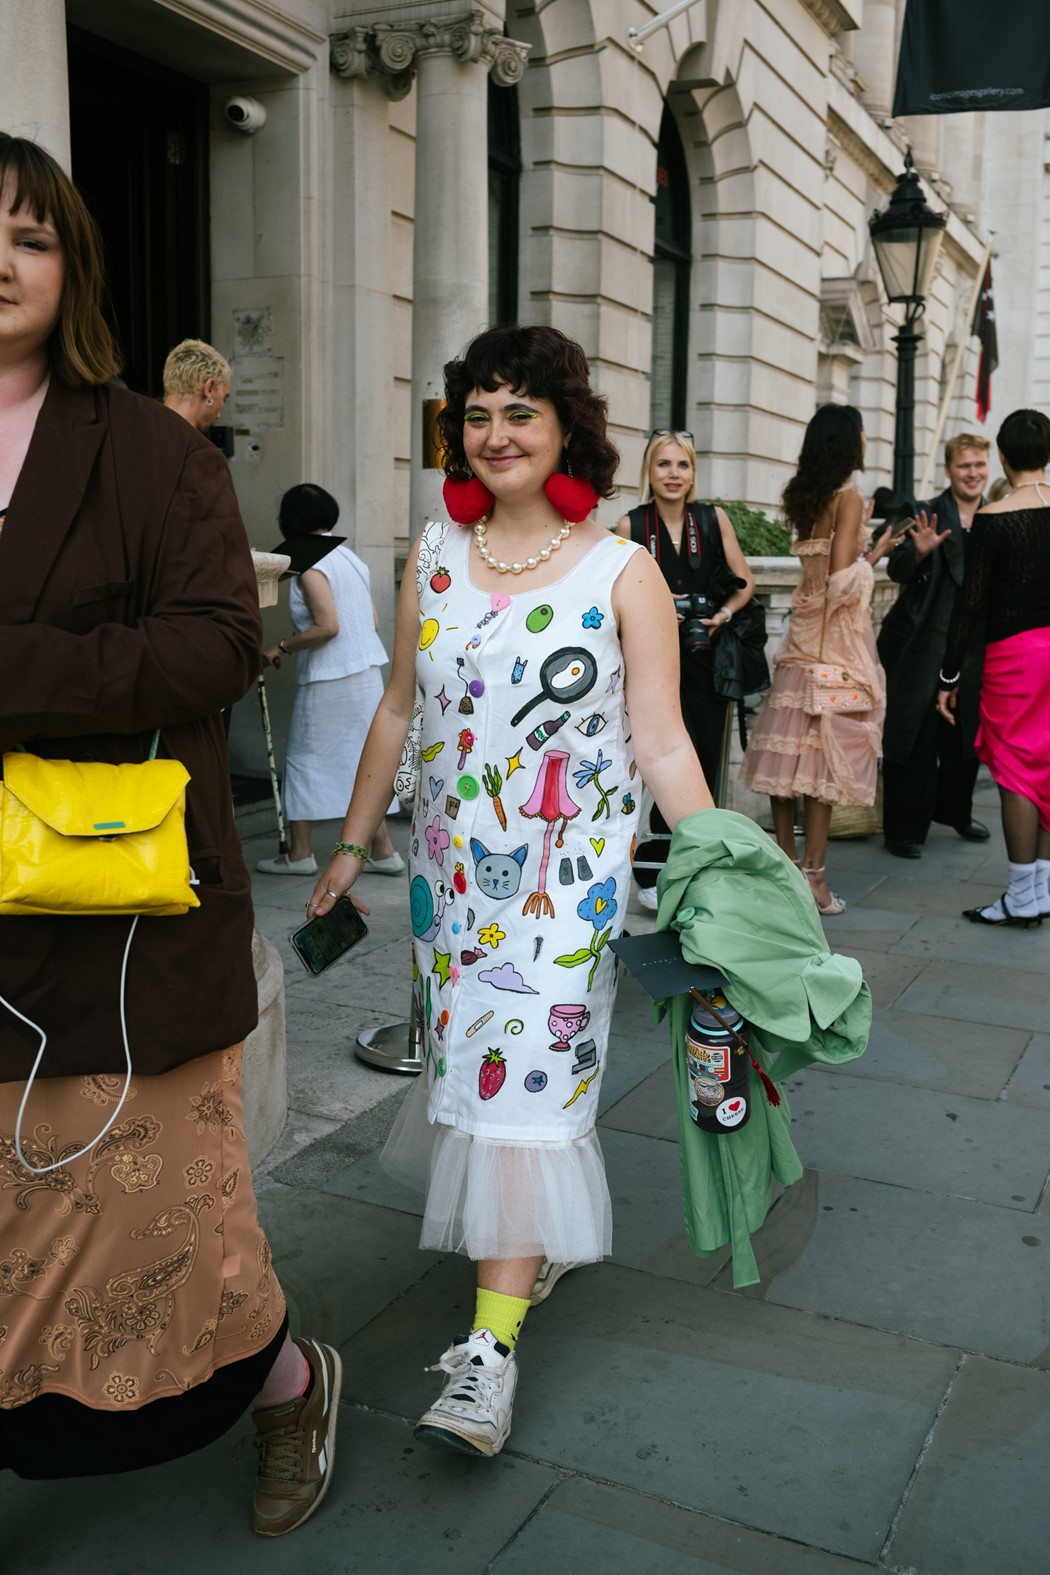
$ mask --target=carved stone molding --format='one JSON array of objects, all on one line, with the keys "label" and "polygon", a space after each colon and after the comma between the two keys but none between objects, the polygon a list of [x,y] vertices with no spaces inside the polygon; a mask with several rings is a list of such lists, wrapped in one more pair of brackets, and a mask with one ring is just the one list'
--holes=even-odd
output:
[{"label": "carved stone molding", "polygon": [[860,25],[859,15],[860,9],[856,0],[802,0],[803,4],[830,37],[837,37],[841,32],[856,30]]},{"label": "carved stone molding", "polygon": [[434,55],[451,55],[465,64],[478,64],[490,72],[497,86],[511,86],[523,76],[530,45],[506,38],[499,30],[488,25],[482,11],[473,9],[451,19],[400,26],[379,23],[356,27],[330,37],[332,71],[347,78],[376,76],[391,99],[403,98],[410,88],[420,60]]}]

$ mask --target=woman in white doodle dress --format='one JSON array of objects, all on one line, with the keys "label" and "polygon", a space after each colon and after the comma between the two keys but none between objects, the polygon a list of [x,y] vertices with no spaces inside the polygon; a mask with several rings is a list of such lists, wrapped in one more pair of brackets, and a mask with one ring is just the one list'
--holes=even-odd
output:
[{"label": "woman in white doodle dress", "polygon": [[310,899],[309,913],[324,913],[361,873],[364,850],[383,816],[419,689],[423,697],[422,758],[412,833],[413,988],[427,1068],[405,1103],[382,1158],[387,1170],[427,1191],[421,1246],[463,1252],[477,1262],[478,1301],[471,1334],[455,1339],[436,1367],[450,1375],[441,1397],[418,1423],[417,1435],[472,1454],[494,1455],[508,1438],[517,1372],[514,1346],[529,1301],[543,1298],[565,1265],[599,1259],[611,1249],[611,1209],[595,1122],[615,986],[615,964],[607,943],[622,930],[642,776],[668,823],[713,804],[679,711],[677,626],[662,577],[649,555],[588,518],[599,496],[609,496],[618,456],[606,435],[605,403],[591,391],[584,352],[555,328],[506,326],[487,330],[445,368],[445,504],[454,524],[431,523],[410,556],[402,587],[391,681],[371,727],[339,846]]}]

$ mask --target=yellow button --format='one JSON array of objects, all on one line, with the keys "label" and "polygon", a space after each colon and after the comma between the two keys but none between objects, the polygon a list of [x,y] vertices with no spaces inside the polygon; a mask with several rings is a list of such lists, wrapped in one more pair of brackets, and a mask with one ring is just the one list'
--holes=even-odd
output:
[{"label": "yellow button", "polygon": [[454,836],[453,841],[455,847],[460,848],[463,846],[463,839],[461,835],[458,834]]}]

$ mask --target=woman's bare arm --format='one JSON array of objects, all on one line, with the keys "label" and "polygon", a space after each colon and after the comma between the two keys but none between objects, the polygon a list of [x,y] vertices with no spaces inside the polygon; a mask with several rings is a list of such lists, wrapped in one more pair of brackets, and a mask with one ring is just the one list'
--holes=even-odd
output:
[{"label": "woman's bare arm", "polygon": [[[399,598],[391,676],[367,735],[351,799],[339,840],[368,847],[389,808],[394,780],[411,723],[416,694],[415,659],[419,635],[419,605],[416,583],[417,542],[409,552]],[[318,880],[308,907],[310,917],[328,912],[338,896],[350,890],[364,866],[361,860],[351,855],[339,854],[334,856]]]},{"label": "woman's bare arm", "polygon": [[635,552],[615,583],[612,602],[617,616],[624,666],[625,698],[632,730],[632,744],[638,767],[665,820],[672,828],[683,815],[713,806],[713,799],[681,717],[679,694],[679,636],[673,604],[659,568],[646,552]]}]

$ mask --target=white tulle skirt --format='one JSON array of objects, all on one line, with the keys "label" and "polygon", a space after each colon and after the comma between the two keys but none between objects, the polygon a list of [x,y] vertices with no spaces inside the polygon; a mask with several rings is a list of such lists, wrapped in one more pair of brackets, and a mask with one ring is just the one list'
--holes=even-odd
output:
[{"label": "white tulle skirt", "polygon": [[600,1145],[595,1130],[565,1143],[515,1143],[475,1137],[450,1126],[430,1123],[427,1117],[427,1078],[421,1075],[408,1095],[379,1158],[382,1167],[392,1178],[425,1198],[420,1248],[463,1253],[473,1260],[540,1256],[559,1262],[597,1261],[611,1252],[611,1204]]}]

